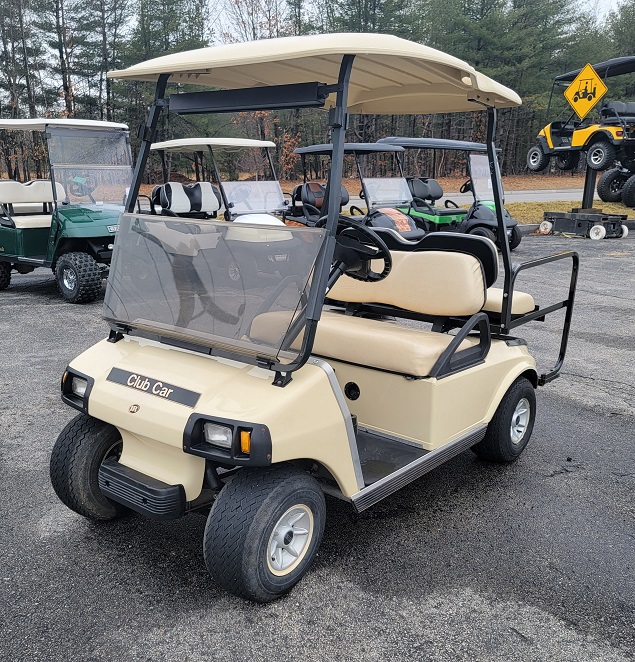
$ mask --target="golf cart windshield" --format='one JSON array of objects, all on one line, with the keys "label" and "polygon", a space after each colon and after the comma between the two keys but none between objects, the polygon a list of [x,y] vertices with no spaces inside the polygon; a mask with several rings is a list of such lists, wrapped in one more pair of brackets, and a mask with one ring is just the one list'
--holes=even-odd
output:
[{"label": "golf cart windshield", "polygon": [[[121,218],[120,229],[111,265],[103,315],[112,323],[168,343],[211,348],[214,354],[223,355],[223,351],[261,358],[287,363],[296,358],[304,334],[306,296],[326,230],[317,228],[268,226],[263,236],[263,226],[156,216],[124,214]],[[248,274],[247,266],[268,250],[268,241],[275,232],[281,233],[281,239],[275,243],[276,255],[285,255],[284,269],[260,275],[256,282],[242,277],[232,280],[227,278],[227,263],[234,264],[234,273]]]},{"label": "golf cart windshield", "polygon": [[259,213],[280,213],[284,210],[285,204],[283,193],[278,181],[223,181],[222,183],[232,215]]},{"label": "golf cart windshield", "polygon": [[57,203],[81,204],[81,206],[111,204],[121,206],[132,178],[132,163],[127,130],[113,130],[82,129],[51,126],[47,128],[47,139],[51,171],[55,181],[63,186],[66,194],[66,200]]},{"label": "golf cart windshield", "polygon": [[406,179],[402,177],[390,177],[388,178],[364,178],[363,182],[370,207],[375,207],[383,205],[392,205],[407,204],[412,202],[412,195],[408,186]]},{"label": "golf cart windshield", "polygon": [[[488,156],[484,154],[469,154],[469,169],[471,177],[474,196],[476,201],[493,201],[493,193],[491,176]],[[501,182],[501,196],[503,193]]]}]

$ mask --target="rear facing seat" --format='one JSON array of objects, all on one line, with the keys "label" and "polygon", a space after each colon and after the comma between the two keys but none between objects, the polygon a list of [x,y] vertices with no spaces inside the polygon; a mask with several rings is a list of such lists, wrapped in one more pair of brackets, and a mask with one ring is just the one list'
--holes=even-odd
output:
[{"label": "rear facing seat", "polygon": [[600,118],[606,123],[612,123],[619,119],[629,123],[635,123],[635,102],[611,101],[606,101],[600,111]]},{"label": "rear facing seat", "polygon": [[[367,284],[342,275],[329,294],[334,298],[346,301],[362,299],[384,304],[427,315],[439,316],[448,315],[469,317],[480,311],[485,302],[485,278],[482,264],[476,257],[456,252],[431,251],[402,253],[394,259],[391,273],[385,280]],[[319,356],[420,378],[429,376],[446,348],[454,341],[454,335],[407,327],[391,321],[352,316],[336,312],[324,311],[317,327],[313,353]],[[249,335],[252,340],[279,346],[294,313],[277,311],[261,314],[254,319]],[[458,347],[459,352],[479,344],[478,337],[467,337]],[[430,286],[423,288],[413,288],[412,283],[425,282]]]},{"label": "rear facing seat", "polygon": [[[36,180],[23,184],[19,182],[10,180],[0,180],[0,204],[2,208],[3,224],[20,229],[49,228],[52,220],[53,190],[51,180]],[[56,182],[56,195],[59,202],[65,199],[65,192],[63,186]],[[38,207],[39,205],[39,213],[34,213]]]}]

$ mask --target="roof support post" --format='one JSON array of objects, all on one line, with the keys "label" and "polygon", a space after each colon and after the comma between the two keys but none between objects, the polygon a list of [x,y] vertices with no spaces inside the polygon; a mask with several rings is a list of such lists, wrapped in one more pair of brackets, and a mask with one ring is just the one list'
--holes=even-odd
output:
[{"label": "roof support post", "polygon": [[133,174],[130,190],[126,200],[125,210],[129,213],[133,213],[140,189],[141,181],[150,151],[151,144],[154,140],[160,112],[165,104],[164,96],[170,74],[161,74],[158,79],[156,88],[154,101],[150,109],[144,125],[142,125],[141,140],[141,144]]},{"label": "roof support post", "polygon": [[232,221],[232,216],[230,206],[224,189],[219,168],[211,145],[208,145],[208,148],[212,163],[215,178],[218,185],[222,201],[225,208],[224,217],[226,221]]},{"label": "roof support post", "polygon": [[503,212],[503,200],[499,166],[496,153],[495,140],[497,121],[497,113],[496,108],[487,106],[487,138],[486,142],[490,173],[497,223],[497,232],[504,269],[504,277],[503,296],[501,316],[501,333],[508,333],[511,316],[511,306],[510,293],[513,285],[512,274],[511,255]]}]

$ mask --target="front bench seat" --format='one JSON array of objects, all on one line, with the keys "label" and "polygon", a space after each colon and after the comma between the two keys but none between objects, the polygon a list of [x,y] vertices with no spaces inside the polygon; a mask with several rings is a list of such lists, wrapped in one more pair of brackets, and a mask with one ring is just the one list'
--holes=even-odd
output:
[{"label": "front bench seat", "polygon": [[[471,316],[480,311],[485,302],[485,278],[482,264],[476,257],[456,252],[431,251],[403,253],[395,260],[390,275],[381,281],[366,283],[342,275],[328,295],[339,300],[352,300],[363,289],[365,301],[372,301],[427,315],[442,316]],[[352,316],[336,312],[324,311],[318,324],[312,353],[323,357],[419,378],[427,377],[455,336],[449,334],[403,326],[393,321]],[[253,320],[249,335],[252,341],[279,347],[295,312],[275,311],[261,314]],[[478,345],[479,337],[468,337],[459,346],[459,351]],[[427,287],[413,287],[412,283],[426,283]],[[291,347],[298,349],[300,342],[297,338]]]},{"label": "front bench seat", "polygon": [[443,197],[444,193],[442,187],[436,179],[428,178],[409,178],[407,181],[416,207],[421,207],[426,211],[438,216],[459,215],[466,215],[468,210],[455,207],[448,208],[442,207],[434,207],[437,201]]},{"label": "front bench seat", "polygon": [[[35,180],[25,184],[11,180],[1,180],[0,185],[0,203],[9,213],[4,215],[11,221],[16,229],[27,229],[50,228],[52,220],[51,210],[54,201],[52,184],[50,180]],[[31,213],[23,214],[19,213],[20,205],[27,205],[30,212],[33,205],[40,205],[41,213]],[[65,199],[65,192],[63,186],[56,181],[55,187],[57,200],[61,202]]]}]

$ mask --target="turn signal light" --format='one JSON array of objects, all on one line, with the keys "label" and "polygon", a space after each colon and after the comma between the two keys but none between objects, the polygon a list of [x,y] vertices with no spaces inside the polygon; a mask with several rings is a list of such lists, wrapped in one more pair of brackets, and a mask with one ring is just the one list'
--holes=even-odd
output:
[{"label": "turn signal light", "polygon": [[241,453],[246,454],[250,454],[251,436],[251,431],[247,430],[240,430],[240,443]]}]

